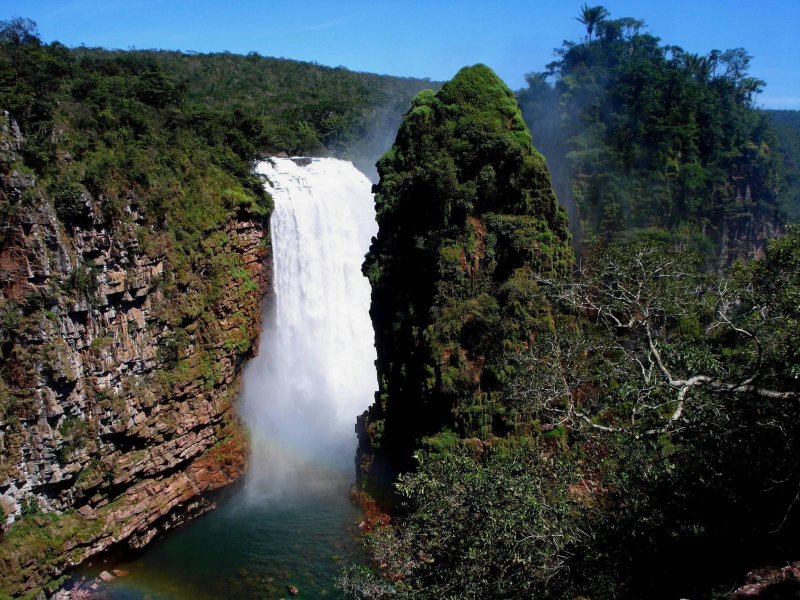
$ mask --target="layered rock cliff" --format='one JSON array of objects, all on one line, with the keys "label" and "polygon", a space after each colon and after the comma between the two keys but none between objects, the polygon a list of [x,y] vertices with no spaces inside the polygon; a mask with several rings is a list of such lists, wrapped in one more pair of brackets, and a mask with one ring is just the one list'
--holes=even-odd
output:
[{"label": "layered rock cliff", "polygon": [[117,198],[123,217],[111,220],[98,208],[103,200],[83,188],[73,197],[82,217],[73,223],[57,213],[62,198],[53,196],[20,156],[26,142],[15,121],[7,112],[0,126],[0,205],[5,216],[0,236],[0,338],[3,362],[0,371],[0,512],[6,531],[0,539],[0,592],[15,595],[35,590],[70,567],[105,549],[121,544],[137,547],[213,505],[208,493],[233,481],[244,469],[248,447],[234,409],[241,367],[253,351],[260,326],[259,302],[268,287],[269,238],[265,212],[245,203],[236,204],[203,234],[201,256],[182,266],[167,233],[133,192],[124,192]]}]

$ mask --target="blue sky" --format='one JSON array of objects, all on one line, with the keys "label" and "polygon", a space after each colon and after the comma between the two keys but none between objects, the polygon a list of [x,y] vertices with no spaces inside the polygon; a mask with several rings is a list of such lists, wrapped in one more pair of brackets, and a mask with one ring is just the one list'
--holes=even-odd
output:
[{"label": "blue sky", "polygon": [[[513,88],[523,87],[526,72],[541,70],[553,59],[553,50],[565,39],[578,39],[585,31],[575,19],[583,2],[558,0],[493,0],[363,1],[298,0],[0,0],[0,20],[20,16],[35,20],[45,41],[57,40],[69,46],[85,45],[113,48],[157,48],[201,51],[257,52],[357,70],[447,80],[464,64],[487,63]],[[769,83],[757,102],[764,107],[800,109],[800,0],[607,0],[602,3],[614,17],[629,16],[646,20],[650,32],[691,52],[705,53],[711,49],[745,48],[754,56],[750,73]]]}]

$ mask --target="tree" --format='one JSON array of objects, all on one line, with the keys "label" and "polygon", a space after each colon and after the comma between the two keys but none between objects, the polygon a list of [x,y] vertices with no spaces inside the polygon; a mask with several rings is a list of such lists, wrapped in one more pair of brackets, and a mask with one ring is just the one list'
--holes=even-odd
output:
[{"label": "tree", "polygon": [[690,53],[686,53],[683,57],[688,71],[701,83],[707,83],[712,71],[711,63],[707,57],[702,57],[697,54]]},{"label": "tree", "polygon": [[800,519],[795,513],[800,480],[800,351],[793,341],[800,333],[800,236],[795,231],[771,243],[765,256],[722,277],[701,272],[697,255],[649,245],[615,246],[592,258],[570,283],[538,277],[558,311],[552,331],[538,331],[526,350],[506,356],[511,374],[502,400],[515,433],[505,438],[459,440],[452,432],[426,439],[416,472],[402,476],[396,486],[403,502],[391,525],[367,536],[367,545],[376,568],[350,568],[340,582],[351,598],[556,598],[586,596],[594,598],[641,598],[710,597],[709,590],[732,572],[734,579],[780,547],[788,558],[795,556]]},{"label": "tree", "polygon": [[[774,135],[752,103],[764,82],[745,77],[750,57],[741,49],[695,55],[674,46],[661,44],[659,39],[645,31],[643,22],[628,18],[614,19],[586,4],[578,20],[586,23],[590,42],[584,36],[581,43],[567,41],[557,52],[560,59],[548,65],[548,75],[556,78],[552,87],[535,76],[518,96],[535,141],[547,158],[560,201],[575,209],[570,212],[572,231],[582,230],[586,248],[615,241],[672,237],[676,244],[703,252],[708,265],[729,263],[745,254],[744,248],[764,241],[757,238],[781,223],[775,183],[780,167],[778,154],[767,150],[774,147]],[[723,231],[730,231],[732,214],[752,221],[752,239],[720,254]],[[737,198],[748,198],[744,207],[737,204]]]},{"label": "tree", "polygon": [[513,443],[494,448],[475,445],[462,445],[444,452],[418,452],[418,471],[401,477],[397,487],[403,501],[404,515],[398,522],[367,534],[366,545],[378,566],[377,570],[353,567],[346,571],[338,584],[350,597],[368,599],[400,598],[411,599],[555,598],[572,597],[565,589],[568,584],[570,548],[586,534],[578,527],[579,506],[568,487],[577,482],[574,465],[565,459],[547,456],[542,445]]},{"label": "tree", "polygon": [[609,13],[604,7],[599,5],[597,6],[589,7],[587,3],[585,3],[581,9],[581,15],[575,19],[586,26],[589,42],[592,42],[592,35],[599,24],[603,22]]},{"label": "tree", "polygon": [[[508,394],[517,403],[528,398],[530,415],[542,411],[558,422],[575,428],[584,425],[609,432],[626,430],[637,436],[662,434],[682,425],[686,412],[702,405],[724,412],[726,399],[737,396],[751,398],[753,402],[791,402],[800,399],[800,388],[789,374],[800,370],[796,353],[785,354],[792,335],[798,334],[798,304],[792,302],[800,292],[800,236],[793,234],[771,244],[767,258],[748,266],[740,266],[731,276],[720,278],[700,273],[696,256],[647,245],[609,248],[580,270],[577,281],[552,285],[552,291],[560,307],[589,319],[584,332],[571,323],[543,339],[517,360],[524,366]],[[780,292],[771,280],[782,281]]]},{"label": "tree", "polygon": [[22,18],[15,18],[13,19],[0,21],[0,43],[17,46],[29,44],[39,45],[40,43],[37,25],[33,20]]},{"label": "tree", "polygon": [[588,535],[574,551],[573,571],[584,581],[576,585],[594,598],[707,597],[712,586],[728,578],[730,583],[769,556],[788,560],[796,555],[800,516],[796,513],[800,475],[800,352],[795,341],[800,333],[800,234],[794,231],[770,243],[765,258],[738,265],[725,277],[701,273],[696,255],[644,245],[610,248],[583,265],[573,283],[548,284],[562,316],[552,332],[538,336],[535,344],[513,358],[516,373],[507,386],[506,401],[519,423],[567,432],[569,450],[582,461],[581,476],[589,508],[585,529]]}]

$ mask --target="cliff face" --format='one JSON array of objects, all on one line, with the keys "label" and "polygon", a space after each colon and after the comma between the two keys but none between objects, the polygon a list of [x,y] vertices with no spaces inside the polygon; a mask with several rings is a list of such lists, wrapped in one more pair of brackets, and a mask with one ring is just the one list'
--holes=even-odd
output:
[{"label": "cliff face", "polygon": [[757,200],[758,198],[771,197],[777,201],[777,185],[773,188],[765,190],[761,180],[764,176],[759,172],[757,159],[751,158],[752,162],[739,165],[727,189],[728,194],[733,199],[715,219],[713,237],[719,240],[719,268],[727,268],[738,260],[747,261],[757,258],[763,258],[769,241],[777,238],[785,232],[784,216],[776,205]]},{"label": "cliff face", "polygon": [[411,455],[424,437],[448,429],[461,435],[486,438],[513,428],[498,395],[509,373],[507,357],[535,341],[536,333],[551,326],[550,309],[539,290],[537,277],[558,277],[570,273],[573,257],[565,212],[558,207],[544,159],[534,148],[511,91],[488,67],[477,65],[463,69],[437,93],[421,91],[405,118],[393,147],[377,163],[381,181],[375,186],[378,230],[363,267],[372,285],[372,317],[377,340],[379,388],[374,406],[359,419],[359,456],[362,484],[380,489],[398,472],[413,466]]},{"label": "cliff face", "polygon": [[0,383],[0,508],[7,532],[0,539],[0,591],[15,594],[35,589],[67,568],[117,543],[140,547],[160,533],[211,507],[208,493],[235,480],[246,464],[246,441],[233,407],[242,365],[252,353],[259,330],[259,302],[268,287],[269,238],[264,215],[241,205],[216,230],[207,232],[207,239],[214,238],[215,284],[205,295],[205,310],[186,310],[198,297],[192,280],[182,283],[157,229],[134,194],[123,198],[125,219],[109,222],[96,208],[97,200],[84,191],[76,200],[85,213],[79,224],[65,225],[32,173],[22,167],[18,152],[26,142],[7,113],[0,134],[0,203],[6,216],[0,234],[0,327],[3,362]]}]

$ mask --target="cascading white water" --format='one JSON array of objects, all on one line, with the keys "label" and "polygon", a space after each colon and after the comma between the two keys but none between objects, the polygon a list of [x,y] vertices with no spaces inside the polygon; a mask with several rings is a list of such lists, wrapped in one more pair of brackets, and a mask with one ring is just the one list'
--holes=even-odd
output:
[{"label": "cascading white water", "polygon": [[354,431],[355,418],[371,403],[376,385],[374,335],[369,315],[370,287],[360,268],[372,236],[377,232],[370,181],[349,162],[326,158],[313,160],[271,159],[260,163],[257,170],[268,178],[268,188],[276,206],[271,218],[275,303],[266,311],[258,356],[249,362],[244,373],[241,412],[251,432],[252,453],[247,490],[256,496],[290,497],[311,490],[323,490],[353,478],[356,437]]}]

